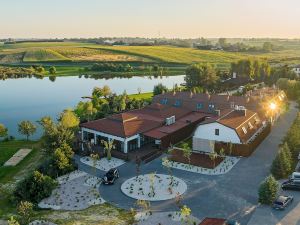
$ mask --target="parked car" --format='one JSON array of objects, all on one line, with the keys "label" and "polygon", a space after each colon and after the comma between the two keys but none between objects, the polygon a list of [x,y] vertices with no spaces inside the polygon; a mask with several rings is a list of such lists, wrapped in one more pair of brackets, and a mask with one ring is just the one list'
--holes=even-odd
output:
[{"label": "parked car", "polygon": [[300,181],[298,180],[289,180],[284,182],[283,182],[281,186],[282,189],[285,190],[299,190],[300,192]]},{"label": "parked car", "polygon": [[293,196],[286,196],[280,195],[282,196],[278,196],[278,197],[273,203],[273,208],[275,209],[284,210],[288,205],[292,203],[293,199]]},{"label": "parked car", "polygon": [[111,169],[110,169],[105,175],[102,179],[102,183],[105,184],[114,184],[115,181],[118,177],[119,179],[119,171],[115,168]]},{"label": "parked car", "polygon": [[232,220],[227,220],[226,223],[226,225],[240,225],[240,223],[236,221]]}]

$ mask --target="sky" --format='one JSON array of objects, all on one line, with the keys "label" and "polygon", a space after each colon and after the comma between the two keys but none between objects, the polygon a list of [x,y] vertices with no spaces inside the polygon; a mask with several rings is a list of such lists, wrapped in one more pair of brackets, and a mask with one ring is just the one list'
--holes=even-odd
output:
[{"label": "sky", "polygon": [[80,37],[84,38],[105,37],[145,37],[190,38],[205,37],[209,38],[218,37],[245,37],[300,38],[300,0],[0,0],[0,38],[61,38]]}]

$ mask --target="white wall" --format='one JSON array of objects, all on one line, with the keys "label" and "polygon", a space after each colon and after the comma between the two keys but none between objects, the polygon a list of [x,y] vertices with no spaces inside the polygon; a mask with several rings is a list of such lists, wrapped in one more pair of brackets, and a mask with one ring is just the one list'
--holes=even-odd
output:
[{"label": "white wall", "polygon": [[296,67],[298,68],[293,68],[293,70],[298,76],[300,73],[300,68]]},{"label": "white wall", "polygon": [[[197,138],[211,140],[222,142],[228,142],[240,144],[241,142],[235,130],[225,126],[219,123],[215,122],[214,123],[204,124],[198,126],[194,133],[194,138]],[[215,129],[219,129],[219,136],[215,135]]]}]

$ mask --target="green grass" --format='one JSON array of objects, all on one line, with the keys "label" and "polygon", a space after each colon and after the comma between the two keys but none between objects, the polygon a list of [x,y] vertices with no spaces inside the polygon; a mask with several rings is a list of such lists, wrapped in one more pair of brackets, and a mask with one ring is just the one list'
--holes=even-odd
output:
[{"label": "green grass", "polygon": [[153,95],[153,93],[151,92],[148,93],[134,94],[129,95],[130,100],[131,99],[135,99],[137,100],[146,99],[144,100],[152,99]]},{"label": "green grass", "polygon": [[48,62],[55,61],[57,62],[62,61],[66,61],[70,60],[66,57],[52,50],[48,49],[32,49],[27,51],[26,51],[24,55],[23,62]]},{"label": "green grass", "polygon": [[[31,148],[34,143],[35,145],[35,142],[29,141],[24,141],[20,140],[18,141],[14,141],[0,142],[0,165],[1,166],[19,150],[19,149],[24,148]],[[1,168],[0,166],[0,170],[1,170]]]},{"label": "green grass", "polygon": [[[34,170],[39,164],[41,160],[44,156],[40,149],[40,142],[24,141],[10,141],[8,142],[0,142],[1,156],[1,160],[5,160],[7,158],[14,152],[20,148],[27,148],[29,147],[33,149],[18,165],[14,166],[1,166],[0,169],[0,218],[7,218],[8,214],[15,213],[15,208],[14,204],[10,201],[11,197],[11,193],[14,188],[17,181],[24,178],[28,174]],[[2,151],[5,151],[5,149],[8,150],[8,153],[2,154]]]},{"label": "green grass", "polygon": [[[19,177],[22,176],[35,167],[33,166],[36,165],[40,162],[35,160],[41,155],[41,153],[39,147],[39,142],[24,142],[21,145],[21,141],[9,141],[4,150],[10,150],[10,154],[6,154],[6,157],[2,157],[4,158],[2,159],[9,158],[8,155],[10,155],[15,151],[20,148],[31,148],[33,149],[18,165],[14,166],[1,166],[0,169],[0,184],[3,185],[9,182],[15,183],[13,182],[17,180],[15,176]],[[26,168],[26,170],[23,169]]]}]

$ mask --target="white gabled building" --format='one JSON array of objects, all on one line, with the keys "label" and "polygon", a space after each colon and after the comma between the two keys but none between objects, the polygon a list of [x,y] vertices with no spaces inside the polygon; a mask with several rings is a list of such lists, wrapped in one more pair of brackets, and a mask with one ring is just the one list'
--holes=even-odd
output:
[{"label": "white gabled building", "polygon": [[244,144],[248,143],[256,137],[257,133],[263,128],[263,123],[260,119],[257,113],[246,109],[243,107],[236,107],[234,110],[228,111],[216,119],[209,119],[199,125],[196,129],[194,133],[193,140],[193,151],[210,152],[214,152],[214,143],[219,142],[237,144]]},{"label": "white gabled building", "polygon": [[298,75],[296,76],[300,76],[300,64],[298,65],[297,65],[293,67],[293,71]]}]

